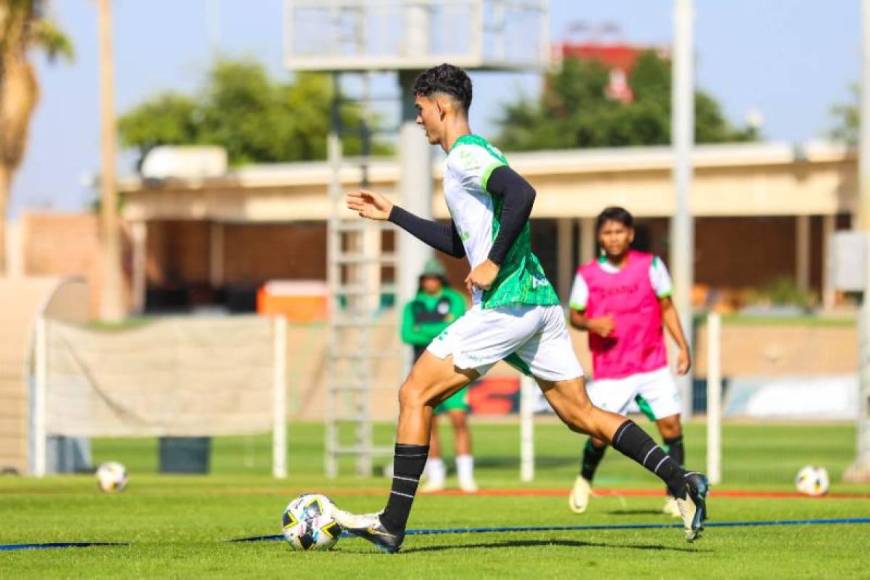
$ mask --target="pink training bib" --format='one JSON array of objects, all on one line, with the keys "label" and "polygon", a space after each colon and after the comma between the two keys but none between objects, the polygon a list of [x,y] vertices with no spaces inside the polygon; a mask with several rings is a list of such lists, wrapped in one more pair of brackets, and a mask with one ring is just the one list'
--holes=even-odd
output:
[{"label": "pink training bib", "polygon": [[667,359],[659,300],[651,283],[649,274],[654,256],[643,252],[631,251],[621,271],[615,273],[607,272],[595,261],[582,265],[578,270],[588,287],[589,292],[585,316],[590,319],[610,315],[614,318],[615,329],[609,337],[605,338],[589,332],[589,344],[593,357],[594,379],[617,379],[640,373],[653,371],[667,366]]}]

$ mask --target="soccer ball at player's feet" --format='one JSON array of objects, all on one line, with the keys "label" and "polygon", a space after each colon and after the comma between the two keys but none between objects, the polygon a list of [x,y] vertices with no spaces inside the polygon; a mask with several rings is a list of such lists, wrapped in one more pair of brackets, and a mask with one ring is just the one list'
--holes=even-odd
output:
[{"label": "soccer ball at player's feet", "polygon": [[128,476],[125,466],[117,462],[107,462],[100,465],[96,471],[96,476],[99,488],[101,491],[109,493],[123,491],[128,481]]},{"label": "soccer ball at player's feet", "polygon": [[342,528],[336,521],[333,514],[334,506],[330,500],[325,496],[317,494],[304,494],[289,502],[282,515],[282,532],[286,540],[294,550],[324,550],[332,548],[337,542],[342,532]]},{"label": "soccer ball at player's feet", "polygon": [[692,542],[701,537],[704,527],[704,522],[707,517],[706,497],[709,490],[709,484],[705,475],[695,472],[688,472],[683,476],[684,487],[681,493],[674,493],[683,522],[686,540]]},{"label": "soccer ball at player's feet", "polygon": [[798,473],[795,480],[796,489],[801,493],[811,496],[822,496],[828,492],[830,482],[827,470],[823,467],[809,465],[802,468]]}]

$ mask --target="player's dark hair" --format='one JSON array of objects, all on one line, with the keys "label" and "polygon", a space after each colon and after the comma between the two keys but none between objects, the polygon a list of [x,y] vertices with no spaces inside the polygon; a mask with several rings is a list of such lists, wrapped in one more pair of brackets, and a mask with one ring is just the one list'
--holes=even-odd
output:
[{"label": "player's dark hair", "polygon": [[606,222],[613,221],[620,223],[626,227],[634,229],[634,219],[631,213],[622,207],[614,206],[605,208],[597,217],[595,228],[596,234],[599,234]]},{"label": "player's dark hair", "polygon": [[451,96],[462,105],[464,112],[469,110],[472,100],[472,83],[466,72],[458,67],[445,63],[426,70],[417,77],[413,86],[413,92],[415,96],[431,97],[435,93],[444,93]]}]

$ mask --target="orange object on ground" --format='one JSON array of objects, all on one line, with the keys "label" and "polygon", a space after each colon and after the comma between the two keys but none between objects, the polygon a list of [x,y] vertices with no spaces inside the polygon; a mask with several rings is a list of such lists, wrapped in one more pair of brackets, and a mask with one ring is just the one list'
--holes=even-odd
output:
[{"label": "orange object on ground", "polygon": [[320,281],[268,281],[257,291],[257,313],[266,316],[283,316],[292,322],[316,322],[325,321],[327,317],[328,295],[327,285]]}]

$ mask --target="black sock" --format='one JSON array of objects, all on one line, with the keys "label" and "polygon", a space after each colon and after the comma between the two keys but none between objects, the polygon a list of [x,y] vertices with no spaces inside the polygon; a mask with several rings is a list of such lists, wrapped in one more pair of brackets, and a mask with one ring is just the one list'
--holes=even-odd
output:
[{"label": "black sock", "polygon": [[392,533],[403,533],[405,529],[419,481],[424,469],[429,451],[429,445],[411,445],[398,443],[395,445],[393,471],[394,471],[391,492],[386,507],[380,518],[383,525]]},{"label": "black sock", "polygon": [[593,480],[595,472],[604,455],[606,450],[606,446],[598,447],[592,443],[592,439],[588,439],[584,447],[581,463],[581,469],[580,473],[583,478],[590,482]]},{"label": "black sock", "polygon": [[664,442],[667,454],[680,466],[685,466],[685,452],[682,435],[672,438],[664,438],[663,442]]},{"label": "black sock", "polygon": [[632,459],[663,480],[674,497],[683,497],[684,482],[683,477],[685,473],[682,467],[662,450],[650,436],[630,420],[626,420],[616,431],[611,444],[616,449],[628,457]]}]

